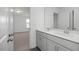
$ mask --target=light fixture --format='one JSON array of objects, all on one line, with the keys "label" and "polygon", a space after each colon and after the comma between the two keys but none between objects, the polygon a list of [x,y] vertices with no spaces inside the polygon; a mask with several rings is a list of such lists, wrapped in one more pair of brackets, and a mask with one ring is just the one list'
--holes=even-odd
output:
[{"label": "light fixture", "polygon": [[12,12],[14,12],[14,10],[12,9],[9,10]]},{"label": "light fixture", "polygon": [[25,20],[27,21],[25,22],[29,23],[30,22],[29,18]]},{"label": "light fixture", "polygon": [[16,13],[22,13],[24,11],[19,10],[15,10]]}]

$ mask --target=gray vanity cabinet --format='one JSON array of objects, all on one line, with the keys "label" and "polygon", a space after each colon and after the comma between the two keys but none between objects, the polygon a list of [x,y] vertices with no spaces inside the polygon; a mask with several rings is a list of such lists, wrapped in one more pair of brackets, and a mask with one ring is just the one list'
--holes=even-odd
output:
[{"label": "gray vanity cabinet", "polygon": [[41,42],[42,47],[41,48],[42,51],[46,51],[47,49],[46,43],[47,39],[43,36],[40,36]]},{"label": "gray vanity cabinet", "polygon": [[58,51],[70,51],[70,50],[60,45],[58,45],[56,46],[57,50]]},{"label": "gray vanity cabinet", "polygon": [[60,45],[53,41],[49,40],[47,40],[47,50],[50,51],[70,51],[70,50]]},{"label": "gray vanity cabinet", "polygon": [[63,38],[52,35],[39,31],[36,31],[36,34],[37,46],[38,47],[43,51],[79,51],[79,43],[78,43],[71,41],[68,40]]},{"label": "gray vanity cabinet", "polygon": [[36,33],[36,37],[37,41],[36,39],[37,43],[36,41],[38,47],[43,51],[44,51],[48,50],[46,48],[46,38],[40,34],[42,33],[37,31]]},{"label": "gray vanity cabinet", "polygon": [[37,42],[37,47],[38,47],[43,51],[68,51],[70,50],[60,45],[54,41],[53,40],[57,40],[58,39],[52,36],[52,40],[51,40],[49,39],[51,38],[45,35],[49,35],[39,31],[36,31],[36,42],[37,40],[36,44]]},{"label": "gray vanity cabinet", "polygon": [[37,31],[36,34],[36,43],[38,47],[42,50],[42,41],[40,37],[40,32]]},{"label": "gray vanity cabinet", "polygon": [[56,43],[52,42],[54,41],[48,40],[47,41],[47,51],[56,51]]}]

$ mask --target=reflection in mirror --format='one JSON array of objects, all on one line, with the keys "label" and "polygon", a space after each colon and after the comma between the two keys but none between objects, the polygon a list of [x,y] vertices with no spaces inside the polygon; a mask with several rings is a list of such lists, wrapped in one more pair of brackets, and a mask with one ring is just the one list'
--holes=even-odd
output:
[{"label": "reflection in mirror", "polygon": [[72,10],[69,16],[69,28],[70,30],[74,30],[74,10]]},{"label": "reflection in mirror", "polygon": [[58,8],[58,11],[60,12],[56,13],[54,11],[54,21],[53,19],[54,23],[54,28],[60,29],[64,29],[63,30],[67,28],[68,26],[69,28],[69,13],[68,8],[65,8],[61,7],[63,8]]},{"label": "reflection in mirror", "polygon": [[58,13],[55,13],[53,14],[54,18],[54,28],[59,28],[57,27],[58,25]]},{"label": "reflection in mirror", "polygon": [[78,8],[72,7],[52,7],[48,8],[45,8],[45,28],[52,28],[50,29],[55,28],[64,30],[68,29],[69,30],[79,30],[79,8],[77,7]]}]

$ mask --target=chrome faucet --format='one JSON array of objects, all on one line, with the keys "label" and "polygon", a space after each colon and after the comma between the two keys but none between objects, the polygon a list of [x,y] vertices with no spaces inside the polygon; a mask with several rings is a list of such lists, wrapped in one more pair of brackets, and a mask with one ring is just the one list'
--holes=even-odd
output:
[{"label": "chrome faucet", "polygon": [[47,31],[51,30],[49,29],[51,28],[47,28]]},{"label": "chrome faucet", "polygon": [[69,27],[67,27],[64,31],[64,33],[69,34]]}]

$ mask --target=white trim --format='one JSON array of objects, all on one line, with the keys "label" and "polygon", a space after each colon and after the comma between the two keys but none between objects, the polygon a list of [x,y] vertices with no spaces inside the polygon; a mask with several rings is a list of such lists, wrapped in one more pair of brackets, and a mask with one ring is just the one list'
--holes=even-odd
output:
[{"label": "white trim", "polygon": [[5,35],[1,38],[0,39],[0,43],[2,43],[5,39],[6,37],[7,39],[7,35]]}]

